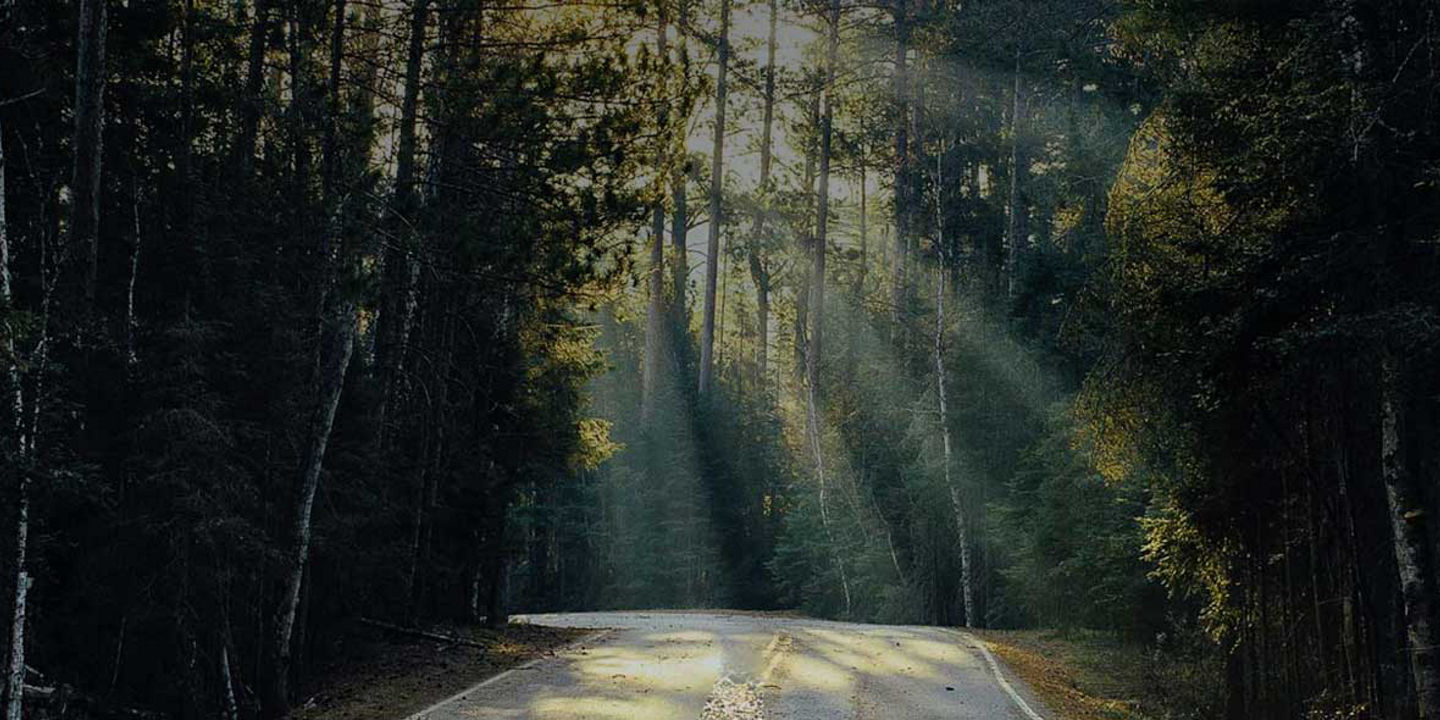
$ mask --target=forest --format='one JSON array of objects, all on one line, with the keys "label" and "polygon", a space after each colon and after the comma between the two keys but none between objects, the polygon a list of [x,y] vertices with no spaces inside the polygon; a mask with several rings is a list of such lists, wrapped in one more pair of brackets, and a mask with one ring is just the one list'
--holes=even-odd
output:
[{"label": "forest", "polygon": [[72,717],[283,718],[361,617],[408,627],[442,621],[500,627],[518,612],[654,608],[781,610],[860,622],[1105,632],[1163,658],[1192,658],[1214,681],[1188,717],[1439,720],[1440,713],[1440,284],[1440,4],[1415,0],[0,0],[0,573],[5,720],[52,717],[46,688],[73,687]]}]

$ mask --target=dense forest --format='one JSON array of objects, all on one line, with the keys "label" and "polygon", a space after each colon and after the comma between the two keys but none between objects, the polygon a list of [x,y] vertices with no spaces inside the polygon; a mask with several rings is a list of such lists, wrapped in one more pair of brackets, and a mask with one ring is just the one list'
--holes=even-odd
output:
[{"label": "dense forest", "polygon": [[0,571],[9,605],[2,686],[7,720],[45,716],[57,683],[74,690],[68,717],[281,717],[359,617],[410,626],[442,620],[503,626],[509,612],[654,607],[782,609],[853,621],[1106,630],[1164,656],[1193,656],[1215,676],[1215,695],[1194,702],[1194,718],[1440,718],[1440,248],[1440,6],[1424,0],[969,0],[12,0],[0,3],[0,417]]}]

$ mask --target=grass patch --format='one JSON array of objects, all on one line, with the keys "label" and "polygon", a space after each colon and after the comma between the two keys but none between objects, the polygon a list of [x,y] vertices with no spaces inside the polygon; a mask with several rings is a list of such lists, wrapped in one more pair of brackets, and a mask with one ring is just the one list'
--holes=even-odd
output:
[{"label": "grass patch", "polygon": [[1059,720],[1193,720],[1216,717],[1223,694],[1217,657],[1208,650],[1159,649],[1119,640],[1110,634],[1082,631],[1063,633],[1031,629],[1027,631],[974,631],[1007,666],[1028,684]]},{"label": "grass patch", "polygon": [[518,624],[496,631],[466,626],[435,628],[443,633],[481,644],[483,648],[410,637],[357,624],[346,637],[344,649],[301,696],[305,698],[290,714],[298,720],[394,720],[412,714],[496,674],[534,658],[550,653],[587,635],[591,630]]}]

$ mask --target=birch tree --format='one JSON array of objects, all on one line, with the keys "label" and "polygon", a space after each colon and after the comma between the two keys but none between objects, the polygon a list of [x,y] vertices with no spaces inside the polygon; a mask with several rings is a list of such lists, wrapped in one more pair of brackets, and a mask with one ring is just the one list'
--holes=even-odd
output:
[{"label": "birch tree", "polygon": [[1393,536],[1392,542],[1404,614],[1406,636],[1415,689],[1418,717],[1424,720],[1440,717],[1440,629],[1436,623],[1436,600],[1435,569],[1428,544],[1426,513],[1410,467],[1412,463],[1405,443],[1407,434],[1401,371],[1395,358],[1388,354],[1380,362],[1381,412],[1381,438],[1380,459],[1389,516]]},{"label": "birch tree", "polygon": [[[339,119],[339,89],[344,66],[346,0],[334,0],[329,76],[330,97],[326,134],[333,137],[325,146],[322,205],[330,216],[325,232],[324,287],[316,356],[311,386],[315,388],[298,476],[290,505],[279,608],[276,614],[271,652],[273,664],[265,695],[268,715],[280,716],[287,710],[294,632],[303,584],[310,557],[313,529],[312,516],[326,452],[354,346],[357,305],[351,291],[340,284],[342,270],[347,270],[351,259],[345,256],[338,230],[344,202],[339,193],[340,151],[338,138],[333,138]],[[343,252],[339,263],[330,258],[332,244]]]},{"label": "birch tree", "polygon": [[31,580],[27,566],[29,523],[29,469],[24,461],[26,452],[23,436],[23,398],[19,370],[15,355],[14,325],[11,319],[12,306],[10,234],[6,205],[6,158],[4,140],[4,124],[0,121],[0,313],[4,313],[5,324],[0,329],[4,333],[3,358],[6,368],[8,416],[7,438],[0,450],[4,455],[0,460],[14,479],[16,491],[14,568],[15,573],[6,680],[5,720],[20,720],[23,714],[25,667],[25,636],[27,595]]}]

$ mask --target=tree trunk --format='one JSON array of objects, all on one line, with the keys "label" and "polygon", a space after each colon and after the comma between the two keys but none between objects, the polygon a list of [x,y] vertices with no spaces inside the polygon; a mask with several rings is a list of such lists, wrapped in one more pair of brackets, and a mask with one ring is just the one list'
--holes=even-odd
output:
[{"label": "tree trunk", "polygon": [[[15,546],[13,558],[15,576],[9,644],[10,650],[6,678],[5,720],[20,720],[23,714],[25,663],[25,629],[27,618],[27,598],[31,581],[27,566],[29,523],[29,455],[30,445],[25,436],[23,398],[19,369],[14,360],[14,333],[10,331],[8,314],[12,312],[11,304],[13,300],[11,284],[8,216],[6,202],[6,157],[4,151],[4,127],[0,124],[0,312],[7,313],[4,342],[10,412],[9,428],[2,446],[5,468],[14,473],[16,485]],[[43,371],[45,360],[43,351],[38,363],[39,370]]]},{"label": "tree trunk", "polygon": [[[649,296],[645,342],[645,351],[642,380],[641,424],[647,430],[653,418],[661,359],[664,352],[664,317],[665,313],[664,292],[664,240],[665,214],[662,181],[656,180],[657,201],[653,211],[650,243],[650,263],[647,280]],[[668,55],[667,24],[662,10],[657,22],[656,31],[657,55],[663,59]],[[660,112],[659,124],[663,132],[669,125],[668,106],[663,106]],[[666,141],[662,139],[657,156],[657,165],[662,167],[667,155]]]},{"label": "tree trunk", "polygon": [[943,185],[942,169],[945,144],[942,138],[936,162],[936,198],[936,243],[938,251],[936,282],[936,320],[934,336],[934,358],[937,392],[937,401],[943,448],[943,475],[949,498],[957,532],[957,541],[961,563],[961,590],[965,618],[963,627],[977,627],[973,585],[973,563],[968,521],[960,487],[953,477],[952,442],[948,414],[944,352],[945,315],[947,267],[946,260],[947,255],[943,230],[943,214],[940,190]]},{"label": "tree trunk", "polygon": [[14,362],[14,333],[11,329],[8,313],[11,312],[12,294],[10,264],[9,228],[6,201],[6,159],[4,143],[4,124],[0,121],[0,312],[5,312],[3,348],[6,367],[7,399],[11,415],[8,419],[16,445],[14,449],[18,454],[26,445],[23,435],[23,398],[18,364]]},{"label": "tree trunk", "polygon": [[[357,321],[357,305],[338,281],[341,270],[349,264],[343,260],[333,262],[327,253],[321,260],[324,271],[322,304],[313,383],[316,393],[298,481],[292,502],[280,603],[271,653],[273,657],[270,680],[265,690],[265,713],[273,718],[283,715],[287,709],[294,629],[309,558],[312,533],[312,511],[323,467],[323,461],[353,350]],[[331,216],[327,235],[338,239],[340,204],[338,197],[339,167],[338,140],[327,144],[322,183],[327,192],[322,203]],[[335,29],[332,38],[330,77],[331,109],[326,123],[333,126],[338,120],[338,83],[343,70],[344,18],[345,0],[336,0]]]},{"label": "tree trunk", "polygon": [[896,45],[895,50],[893,84],[896,108],[893,197],[895,254],[893,270],[891,300],[892,306],[892,339],[900,338],[904,320],[903,313],[906,297],[909,225],[908,221],[909,205],[909,86],[908,71],[909,33],[908,0],[893,0],[892,10]]},{"label": "tree trunk", "polygon": [[819,394],[824,317],[830,181],[836,71],[841,15],[840,0],[833,0],[830,8],[829,27],[824,95],[824,107],[821,119],[819,156],[819,186],[817,199],[816,234],[812,250],[811,305],[811,327],[807,357],[807,376],[812,393]]},{"label": "tree trunk", "polygon": [[83,247],[88,254],[84,291],[87,310],[93,313],[95,308],[99,248],[98,243],[102,167],[107,20],[107,0],[81,0],[77,41],[76,90],[74,136],[74,161],[71,187],[73,212],[70,221],[70,243],[72,248]]},{"label": "tree trunk", "polygon": [[139,181],[137,177],[133,185],[134,195],[132,201],[133,227],[133,243],[131,249],[126,287],[125,310],[123,325],[126,362],[132,367],[136,362],[135,339],[136,320],[135,315],[135,290],[142,243],[142,230],[140,208],[141,204],[140,199]]},{"label": "tree trunk", "polygon": [[859,252],[858,267],[855,280],[855,293],[857,302],[863,304],[868,268],[868,202],[867,173],[863,156],[861,157],[859,169],[860,201],[859,206]]},{"label": "tree trunk", "polygon": [[775,92],[775,59],[777,48],[777,30],[778,0],[769,0],[769,29],[766,59],[760,167],[760,202],[755,221],[755,227],[749,255],[750,272],[756,288],[757,301],[756,326],[757,345],[756,360],[756,385],[763,389],[768,372],[769,319],[770,311],[770,276],[762,246],[765,242],[767,213],[769,209]]},{"label": "tree trunk", "polygon": [[1382,360],[1381,375],[1382,442],[1381,463],[1393,536],[1393,546],[1404,607],[1405,628],[1411,657],[1411,667],[1414,677],[1418,717],[1423,720],[1440,717],[1440,634],[1435,615],[1435,572],[1427,544],[1426,513],[1407,456],[1407,443],[1401,370],[1397,366],[1397,360],[1387,354]]},{"label": "tree trunk", "polygon": [[[808,309],[810,302],[810,282],[811,268],[797,273],[797,286],[795,290],[794,355],[796,377],[804,378],[808,370],[808,349]],[[811,222],[813,218],[818,143],[807,143],[803,173],[803,183],[805,190],[805,223],[800,239],[800,254],[803,259],[812,251]],[[820,93],[818,88],[809,96],[807,114],[810,128],[818,128],[820,121]]]},{"label": "tree trunk", "polygon": [[355,330],[355,303],[340,296],[339,289],[332,291],[320,339],[320,360],[314,384],[318,389],[298,483],[293,499],[281,597],[272,649],[273,661],[271,682],[267,690],[267,715],[275,718],[284,714],[288,700],[288,678],[290,670],[292,636],[299,603],[303,579],[308,563],[312,533],[312,512],[322,470],[324,457],[353,349]]},{"label": "tree trunk", "polygon": [[268,0],[255,0],[253,22],[250,30],[244,104],[241,117],[241,125],[236,142],[235,152],[242,176],[248,176],[252,170],[258,135],[258,128],[264,102],[262,95],[265,70],[264,62],[269,28],[269,15]]},{"label": "tree trunk", "polygon": [[838,38],[840,18],[840,1],[833,0],[829,12],[829,31],[824,88],[824,109],[820,119],[819,162],[820,168],[815,237],[812,246],[812,263],[810,281],[810,304],[811,334],[805,350],[807,429],[814,459],[822,524],[838,571],[847,619],[851,615],[853,602],[846,568],[828,512],[828,489],[823,450],[823,430],[820,420],[819,377],[825,277],[825,253],[828,225],[830,160],[833,120],[833,90],[838,52]]},{"label": "tree trunk", "polygon": [[[674,346],[677,351],[684,349],[688,356],[688,336],[689,314],[687,299],[688,275],[688,228],[687,185],[691,175],[688,153],[684,150],[683,137],[679,143],[679,162],[672,163],[671,177],[672,209],[671,239],[674,257],[672,263],[672,301],[673,322],[675,327]],[[682,69],[682,91],[688,91],[690,65],[687,46],[687,37],[689,30],[689,0],[679,0],[679,15],[676,29],[677,37],[677,53]]]},{"label": "tree trunk", "polygon": [[[379,318],[377,358],[382,394],[376,415],[382,438],[388,437],[387,427],[388,415],[395,401],[396,385],[402,373],[415,310],[418,275],[417,248],[411,230],[416,194],[414,190],[418,108],[425,45],[429,0],[414,0],[411,11],[405,73],[405,84],[402,96],[395,178],[391,214],[398,218],[392,238],[385,246],[382,283],[385,289]],[[412,241],[397,241],[401,236]]]},{"label": "tree trunk", "polygon": [[17,503],[14,562],[16,568],[11,631],[7,687],[6,720],[21,720],[23,712],[25,665],[25,630],[27,614],[26,602],[31,582],[27,569],[29,522],[29,483],[28,470],[22,467],[17,469]]},{"label": "tree trunk", "polygon": [[709,201],[709,227],[707,243],[707,260],[699,375],[699,393],[704,398],[709,392],[712,381],[717,299],[716,295],[720,263],[720,239],[722,222],[723,156],[726,121],[727,77],[730,51],[729,34],[731,0],[721,0],[721,28],[719,36],[718,66],[715,100],[715,120]]},{"label": "tree trunk", "polygon": [[664,233],[665,215],[663,205],[657,203],[653,210],[650,244],[650,266],[647,271],[647,282],[649,294],[642,375],[640,419],[643,427],[648,429],[654,416],[660,361],[662,355],[664,315]]},{"label": "tree trunk", "polygon": [[1021,51],[1017,47],[1014,70],[1010,124],[1010,148],[1008,188],[1006,208],[1007,221],[1006,230],[1006,288],[1007,298],[1014,300],[1017,289],[1016,285],[1021,244],[1024,240],[1026,211],[1022,197],[1026,164],[1020,136],[1023,130],[1023,118],[1026,111],[1021,70]]},{"label": "tree trunk", "polygon": [[225,720],[240,720],[240,713],[234,689],[234,684],[230,658],[229,643],[222,643],[221,652],[221,678],[224,703],[224,714]]},{"label": "tree trunk", "polygon": [[508,614],[505,609],[505,589],[508,565],[505,553],[506,511],[504,502],[497,517],[492,520],[492,537],[485,559],[487,582],[485,627],[493,629],[504,628],[508,623]]}]

